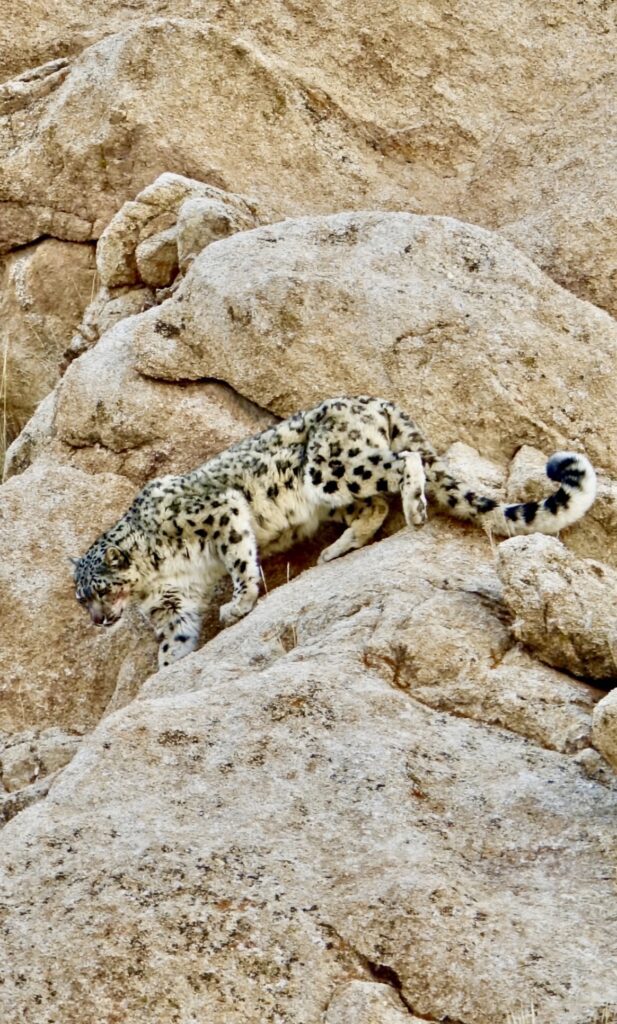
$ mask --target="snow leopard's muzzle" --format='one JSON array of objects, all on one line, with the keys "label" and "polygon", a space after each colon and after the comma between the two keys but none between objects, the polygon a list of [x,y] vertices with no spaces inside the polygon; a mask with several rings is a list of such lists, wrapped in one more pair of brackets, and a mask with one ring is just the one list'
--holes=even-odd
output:
[{"label": "snow leopard's muzzle", "polygon": [[114,608],[109,608],[97,601],[89,603],[88,609],[91,619],[94,625],[108,627],[119,621],[123,613],[123,607],[118,609]]}]

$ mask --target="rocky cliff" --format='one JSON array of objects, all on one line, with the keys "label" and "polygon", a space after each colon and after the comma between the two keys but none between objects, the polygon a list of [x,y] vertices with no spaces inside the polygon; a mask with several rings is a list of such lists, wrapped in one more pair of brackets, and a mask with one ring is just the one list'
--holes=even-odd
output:
[{"label": "rocky cliff", "polygon": [[[0,489],[0,932],[2,943],[0,1019],[31,1024],[421,1024],[612,1024],[617,1018],[617,920],[614,889],[617,744],[617,653],[617,359],[615,222],[614,27],[607,4],[419,4],[147,2],[24,4],[10,2],[0,25],[0,283],[4,481]],[[198,653],[158,673],[154,637],[136,614],[104,634],[90,625],[72,597],[70,564],[152,476],[185,470],[296,409],[342,392],[373,392],[400,402],[473,487],[512,501],[548,494],[543,464],[554,449],[584,450],[599,470],[599,497],[586,518],[558,539],[535,536],[498,542],[433,512],[424,530],[405,529],[397,505],[377,542],[332,564],[314,566],[327,535],[264,563],[264,595],[248,618],[221,632],[214,604]]]}]

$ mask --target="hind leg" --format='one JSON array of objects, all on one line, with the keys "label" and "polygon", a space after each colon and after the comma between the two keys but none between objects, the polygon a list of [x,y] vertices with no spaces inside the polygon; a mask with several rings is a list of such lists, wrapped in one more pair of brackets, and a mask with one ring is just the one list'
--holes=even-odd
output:
[{"label": "hind leg", "polygon": [[403,477],[401,487],[402,506],[407,525],[421,526],[426,522],[427,514],[427,504],[425,494],[426,479],[421,457],[418,452],[401,452],[404,459]]},{"label": "hind leg", "polygon": [[375,534],[387,516],[389,509],[387,501],[378,496],[361,503],[355,503],[343,511],[342,518],[349,526],[336,541],[321,552],[318,562],[324,563],[334,559],[350,551],[364,546]]},{"label": "hind leg", "polygon": [[319,456],[312,458],[310,452],[306,470],[306,481],[319,503],[334,508],[345,507],[351,503],[389,494],[396,494],[401,491],[405,462],[405,457],[386,448],[355,448],[353,456],[341,457],[332,457],[327,460]]}]

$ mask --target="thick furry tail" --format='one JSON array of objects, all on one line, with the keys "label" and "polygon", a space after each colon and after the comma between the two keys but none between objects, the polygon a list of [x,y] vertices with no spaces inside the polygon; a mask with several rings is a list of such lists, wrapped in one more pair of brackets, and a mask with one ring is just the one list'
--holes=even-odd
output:
[{"label": "thick furry tail", "polygon": [[425,465],[428,495],[440,506],[458,518],[477,521],[483,526],[499,535],[510,536],[537,532],[555,534],[580,519],[590,507],[596,496],[596,474],[590,462],[584,455],[570,452],[558,452],[551,457],[546,466],[547,477],[559,485],[555,492],[542,501],[530,501],[518,504],[501,504],[490,498],[478,494],[454,478],[439,458]]},{"label": "thick furry tail", "polygon": [[596,495],[596,474],[590,462],[584,455],[570,452],[558,452],[551,457],[546,466],[547,477],[559,485],[553,494],[541,501],[531,501],[518,504],[502,504],[489,497],[477,493],[452,475],[446,464],[439,458],[418,427],[405,412],[393,403],[386,403],[390,425],[390,442],[393,451],[415,451],[420,453],[426,479],[425,487],[426,495],[449,514],[461,519],[475,521],[498,535],[510,536],[538,532],[554,534],[580,519],[593,503]]}]

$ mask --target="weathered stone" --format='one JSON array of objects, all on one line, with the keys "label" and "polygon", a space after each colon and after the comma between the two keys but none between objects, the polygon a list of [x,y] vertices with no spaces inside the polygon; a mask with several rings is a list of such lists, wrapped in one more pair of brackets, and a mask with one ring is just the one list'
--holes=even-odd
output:
[{"label": "weathered stone", "polygon": [[581,676],[601,680],[617,680],[617,572],[605,564],[577,557],[555,538],[536,535],[513,538],[499,545],[497,567],[504,589],[504,600],[514,615],[513,631],[536,655],[549,664]]},{"label": "weathered stone", "polygon": [[59,58],[25,72],[13,80],[4,82],[0,87],[0,114],[9,115],[47,96],[52,92],[64,81],[70,70],[70,62],[65,58]]},{"label": "weathered stone", "polygon": [[271,424],[273,417],[236,395],[226,386],[212,382],[174,386],[143,377],[136,369],[134,355],[134,333],[138,317],[122,320],[103,336],[97,344],[69,367],[58,390],[54,430],[56,438],[71,450],[71,462],[90,472],[111,471],[120,473],[139,483],[168,472],[186,472],[236,441]]},{"label": "weathered stone", "polygon": [[[101,236],[97,248],[97,269],[104,286],[113,287],[132,285],[140,281],[158,288],[169,284],[177,267],[179,245],[182,253],[181,265],[185,266],[189,252],[195,253],[195,244],[202,248],[210,242],[241,228],[253,227],[258,223],[255,204],[243,197],[177,174],[165,173],[150,184],[132,201],[124,203]],[[181,243],[177,237],[176,225],[180,216],[182,222]]]},{"label": "weathered stone", "polygon": [[335,994],[329,1005],[325,1018],[325,1024],[423,1024],[420,1020],[409,1013],[394,990],[387,985],[357,980],[342,986]]},{"label": "weathered stone", "polygon": [[179,210],[177,226],[177,244],[180,267],[184,273],[192,261],[207,245],[231,234],[257,226],[257,221],[254,215],[247,210],[243,210],[240,204],[233,205],[223,193],[218,199],[213,189],[211,196],[197,197],[185,200]]},{"label": "weathered stone", "polygon": [[[69,557],[81,554],[98,533],[124,511],[134,493],[134,485],[122,477],[107,475],[92,476],[42,459],[21,475],[12,478],[0,488],[0,645],[3,668],[0,683],[0,728],[15,734],[31,727],[42,729],[55,725],[67,731],[85,732],[99,720],[114,690],[120,669],[129,652],[150,642],[149,632],[120,626],[113,635],[93,627],[75,601]],[[149,648],[154,656],[155,643]]]},{"label": "weathered stone", "polygon": [[5,398],[8,441],[12,440],[33,413],[38,403],[53,389],[61,374],[68,339],[81,319],[83,313],[91,298],[95,270],[93,248],[49,239],[0,260],[0,372],[6,394]]},{"label": "weathered stone", "polygon": [[72,759],[82,739],[77,733],[68,733],[56,727],[41,730],[31,729],[13,736],[0,746],[0,780],[5,790],[11,792],[29,785],[63,767]]},{"label": "weathered stone", "polygon": [[43,799],[48,793],[53,783],[61,770],[60,768],[55,772],[51,773],[20,789],[7,793],[0,791],[0,825],[1,827],[26,808]]},{"label": "weathered stone", "polygon": [[484,457],[475,449],[457,440],[445,453],[445,458],[455,474],[461,479],[468,481],[472,489],[481,491],[494,499],[501,501],[505,500],[505,485],[503,468],[495,462]]},{"label": "weathered stone", "polygon": [[[617,280],[614,244],[615,214],[610,198],[617,186],[617,146],[613,123],[613,83],[601,74],[569,102],[566,117],[548,118],[534,125],[506,124],[500,138],[475,175],[465,200],[466,216],[496,230],[515,243],[558,282],[578,295],[617,315]],[[558,177],[559,189],[545,187]]]},{"label": "weathered stone", "polygon": [[8,245],[31,240],[43,230],[81,239],[96,237],[118,208],[160,170],[173,169],[233,190],[256,192],[285,216],[352,208],[394,208],[454,215],[506,233],[555,278],[591,300],[615,310],[614,220],[610,197],[615,191],[615,157],[612,124],[615,27],[609,7],[557,0],[547,12],[507,0],[468,6],[459,15],[430,0],[410,14],[405,3],[368,7],[318,2],[282,8],[278,0],[263,0],[257,8],[245,0],[216,10],[216,30],[208,25],[214,12],[207,0],[174,0],[175,19],[146,21],[162,11],[157,0],[119,6],[91,0],[86,21],[79,0],[56,0],[52,14],[40,0],[32,0],[25,12],[23,4],[5,3],[0,29],[0,64],[8,77],[52,58],[82,55],[30,71],[5,87],[5,214],[1,222]]},{"label": "weathered stone", "polygon": [[[614,786],[615,782],[614,766],[610,764],[611,753],[607,753],[605,758],[596,750],[589,747],[585,747],[575,754],[574,759],[580,766],[587,776],[592,779],[610,787]],[[602,706],[604,699],[599,701],[594,710],[594,716]],[[594,739],[597,743],[597,734]]]},{"label": "weathered stone", "polygon": [[122,286],[112,289],[102,286],[85,311],[81,322],[67,349],[67,359],[75,358],[94,345],[101,335],[111,328],[122,319],[135,315],[155,304],[155,296],[152,289],[141,285],[136,287]]},{"label": "weathered stone", "polygon": [[617,688],[597,703],[593,716],[593,742],[609,763],[617,770]]},{"label": "weathered stone", "polygon": [[[224,631],[203,650],[152,677],[138,700],[105,720],[83,746],[44,801],[18,815],[0,834],[5,982],[0,988],[0,1012],[87,1024],[120,1014],[127,1024],[159,1024],[187,1014],[218,1024],[318,1023],[344,1003],[349,983],[385,980],[414,1017],[494,1024],[518,1006],[533,1004],[542,1024],[584,1024],[617,998],[612,879],[606,853],[614,839],[615,790],[589,778],[569,756],[545,749],[510,731],[425,706],[362,660],[376,629],[391,621],[390,649],[396,654],[399,624],[440,593],[487,594],[498,587],[485,537],[439,523],[395,537],[305,574],[267,597],[247,619]],[[482,661],[488,644],[480,630],[468,641]],[[70,960],[49,955],[52,943],[72,950]],[[543,695],[525,694],[542,715]]]},{"label": "weathered stone", "polygon": [[[481,591],[477,595],[448,593],[437,592],[411,612],[398,613],[389,606],[364,653],[366,664],[383,675],[393,685],[409,691],[414,698],[434,708],[508,728],[545,746],[568,752],[575,751],[591,743],[590,713],[600,693],[583,684],[572,681],[541,665],[512,645],[510,631],[500,619],[501,610],[494,591]],[[392,635],[397,637],[396,648],[392,650]]]},{"label": "weathered stone", "polygon": [[22,472],[30,466],[35,459],[44,455],[52,443],[57,394],[55,389],[40,403],[31,419],[8,448],[5,455],[3,481]]},{"label": "weathered stone", "polygon": [[[261,202],[280,211],[348,205],[352,182],[356,206],[369,190],[386,202],[397,192],[399,206],[410,202],[403,188],[378,181],[382,159],[331,110],[326,131],[318,127],[320,99],[256,48],[203,20],[161,18],[126,27],[84,51],[71,64],[69,73],[48,96],[24,108],[17,123],[0,124],[0,152],[4,153],[0,186],[6,203],[0,250],[30,241],[44,231],[73,241],[97,238],[122,204],[164,171],[173,171],[230,191],[255,193]],[[220,81],[234,81],[234,90],[221,89]],[[32,146],[32,130],[36,130],[37,144]],[[131,283],[135,276],[123,277],[123,283]],[[116,283],[102,274],[105,284]]]},{"label": "weathered stone", "polygon": [[166,286],[172,282],[178,270],[178,257],[177,232],[175,226],[160,232],[145,239],[138,244],[135,251],[135,257],[138,273],[141,280],[150,286],[158,288]]}]

